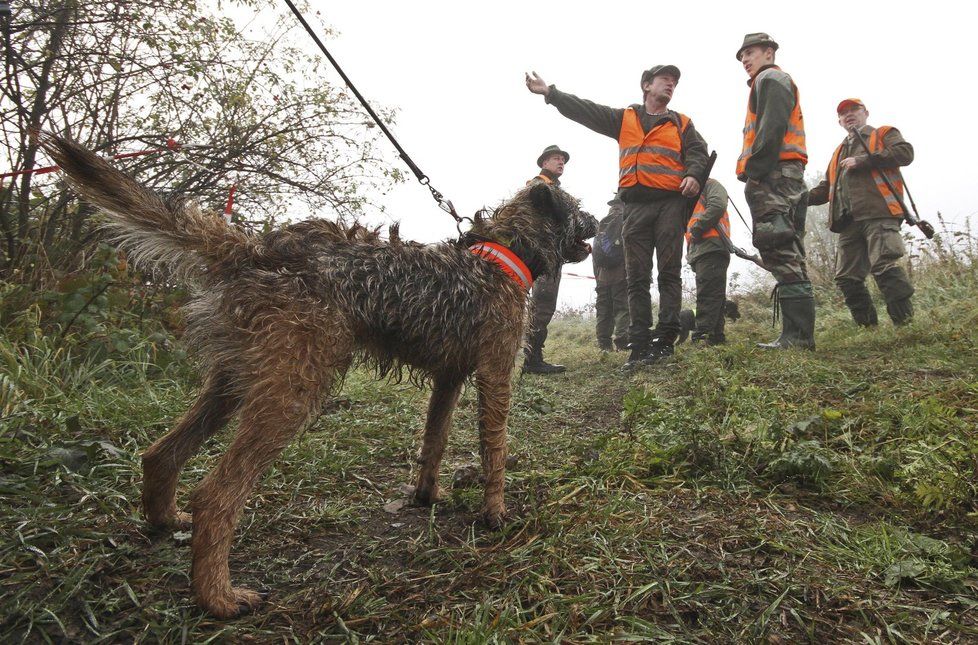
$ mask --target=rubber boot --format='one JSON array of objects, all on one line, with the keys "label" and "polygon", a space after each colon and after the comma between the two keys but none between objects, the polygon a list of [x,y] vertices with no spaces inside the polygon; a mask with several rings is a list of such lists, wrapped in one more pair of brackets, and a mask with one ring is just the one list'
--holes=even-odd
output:
[{"label": "rubber boot", "polygon": [[894,325],[900,326],[910,323],[914,313],[911,298],[907,297],[902,299],[887,303],[887,311]]},{"label": "rubber boot", "polygon": [[785,284],[778,287],[778,301],[780,306],[782,322],[782,332],[778,339],[770,343],[759,343],[758,347],[765,349],[779,349],[798,348],[810,350],[815,350],[814,332],[815,314],[815,304],[810,282]]},{"label": "rubber boot", "polygon": [[876,309],[871,296],[864,282],[845,280],[837,283],[844,296],[846,306],[848,307],[855,323],[860,326],[871,327],[878,325],[878,318]]}]

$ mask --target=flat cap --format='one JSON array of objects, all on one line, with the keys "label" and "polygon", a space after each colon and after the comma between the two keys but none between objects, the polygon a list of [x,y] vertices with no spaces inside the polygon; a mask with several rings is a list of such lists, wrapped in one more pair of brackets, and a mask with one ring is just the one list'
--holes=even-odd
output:
[{"label": "flat cap", "polygon": [[673,75],[676,78],[677,84],[680,77],[680,71],[678,67],[674,65],[656,65],[642,72],[640,84],[643,84],[658,75],[669,74]]}]

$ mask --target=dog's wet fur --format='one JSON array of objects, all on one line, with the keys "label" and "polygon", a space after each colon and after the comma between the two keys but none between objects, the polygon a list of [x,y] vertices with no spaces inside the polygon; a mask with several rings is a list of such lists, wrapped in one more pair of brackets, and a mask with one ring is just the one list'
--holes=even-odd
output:
[{"label": "dog's wet fur", "polygon": [[[584,260],[590,248],[583,241],[595,235],[596,223],[566,191],[540,183],[529,184],[487,217],[478,217],[463,241],[426,245],[401,240],[394,226],[385,241],[377,230],[323,220],[301,221],[260,236],[226,224],[218,214],[203,212],[190,202],[165,200],[87,149],[51,134],[41,134],[41,144],[66,173],[75,190],[106,213],[111,234],[142,268],[164,268],[189,282],[195,294],[188,307],[187,339],[203,369],[203,384],[198,399],[170,431],[142,454],[144,476],[142,500],[146,520],[156,528],[192,526],[192,586],[199,605],[217,617],[227,618],[257,608],[263,600],[257,592],[231,585],[228,558],[237,522],[254,484],[340,385],[351,364],[368,364],[382,377],[398,379],[405,375],[432,390],[420,454],[414,501],[427,505],[437,500],[439,468],[453,414],[463,383],[473,379],[478,391],[480,447],[485,483],[481,517],[489,527],[498,527],[506,518],[503,494],[512,373],[523,336],[527,305],[527,291],[491,262],[468,251],[469,242],[493,241],[511,248],[537,277],[559,271],[561,263]],[[176,489],[180,471],[206,440],[236,416],[241,419],[231,445],[190,496],[190,514],[177,512]]]}]

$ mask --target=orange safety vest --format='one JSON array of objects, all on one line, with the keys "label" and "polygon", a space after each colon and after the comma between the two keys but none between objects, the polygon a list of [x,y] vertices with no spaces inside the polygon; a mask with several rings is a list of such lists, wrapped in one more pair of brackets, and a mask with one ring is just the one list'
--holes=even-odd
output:
[{"label": "orange safety vest", "polygon": [[528,185],[535,179],[540,179],[545,183],[549,185],[555,183],[548,176],[541,173],[537,176],[527,181],[526,184]]},{"label": "orange safety vest", "polygon": [[682,160],[682,135],[688,127],[690,120],[687,116],[680,114],[678,127],[673,119],[668,119],[655,126],[646,134],[643,130],[638,114],[634,108],[625,108],[619,137],[620,155],[619,187],[623,188],[638,185],[679,192],[682,181],[686,173],[686,167]]},{"label": "orange safety vest", "polygon": [[[779,161],[802,161],[803,165],[807,163],[807,154],[804,121],[797,86],[792,82],[792,90],[795,102],[781,146],[779,157]],[[736,173],[738,177],[744,176],[747,162],[751,156],[752,147],[756,136],[757,116],[752,106],[755,89],[752,81],[748,102],[747,114],[743,131],[743,149],[736,166]],[[774,65],[774,69],[781,69]]]},{"label": "orange safety vest", "polygon": [[[904,214],[902,203],[904,189],[902,175],[898,168],[884,168],[882,169],[872,169],[871,173],[877,188],[884,200],[891,215],[902,218]],[[838,176],[838,165],[844,143],[837,147],[831,159],[828,172],[829,190],[829,201],[830,207],[834,203],[834,199]],[[883,140],[888,131],[894,129],[890,126],[881,126],[870,134],[868,145],[869,150],[874,153],[884,150]],[[897,196],[892,193],[884,180],[884,174],[896,190]]]},{"label": "orange safety vest", "polygon": [[[685,234],[687,245],[692,244],[692,229],[694,224],[702,218],[706,211],[706,196],[704,192],[700,197],[695,206],[691,217],[687,226],[686,234]],[[726,209],[715,227],[711,228],[702,235],[702,239],[705,239],[720,236],[721,230],[724,238],[730,239],[730,226],[728,213]]]}]

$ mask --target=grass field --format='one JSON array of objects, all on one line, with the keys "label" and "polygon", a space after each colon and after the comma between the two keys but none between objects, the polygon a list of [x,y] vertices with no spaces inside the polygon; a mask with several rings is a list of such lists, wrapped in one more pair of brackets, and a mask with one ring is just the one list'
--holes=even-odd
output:
[{"label": "grass field", "polygon": [[[626,376],[618,372],[625,355],[598,353],[590,323],[575,317],[554,322],[547,355],[570,366],[565,375],[519,379],[509,426],[512,467],[507,474],[508,525],[496,533],[476,523],[481,491],[468,466],[478,463],[474,390],[466,389],[456,415],[442,476],[445,499],[430,509],[405,505],[404,486],[413,482],[426,395],[410,386],[376,383],[362,373],[351,373],[342,392],[265,477],[246,508],[231,555],[234,582],[270,591],[269,604],[259,612],[233,621],[215,621],[195,608],[189,590],[189,533],[150,534],[139,516],[139,454],[194,397],[193,372],[179,355],[147,341],[126,351],[126,360],[74,354],[21,320],[18,343],[0,338],[0,537],[0,628],[4,642],[191,642],[426,641],[454,643],[640,640],[692,642],[978,642],[978,314],[975,273],[970,269],[936,277],[919,291],[916,322],[905,328],[856,329],[834,295],[820,298],[816,352],[763,353],[752,345],[771,336],[769,311],[759,300],[744,300],[742,320],[728,327],[729,346],[718,348],[679,347],[674,362]],[[179,503],[221,451],[226,431],[186,471]]]}]

